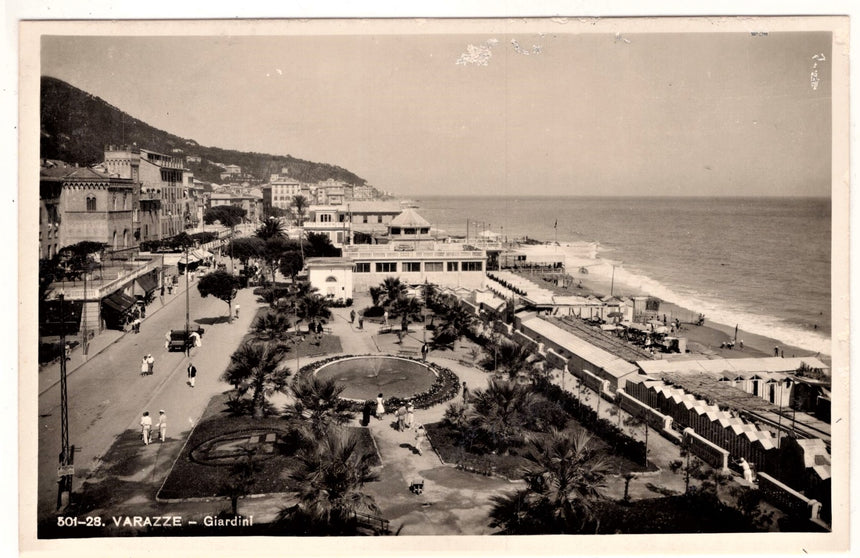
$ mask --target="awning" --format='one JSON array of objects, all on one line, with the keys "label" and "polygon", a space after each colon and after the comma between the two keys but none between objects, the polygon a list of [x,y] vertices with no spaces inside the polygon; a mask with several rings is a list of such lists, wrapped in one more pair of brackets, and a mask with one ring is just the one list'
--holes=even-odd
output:
[{"label": "awning", "polygon": [[102,299],[102,302],[106,309],[108,309],[116,313],[123,313],[127,311],[136,304],[136,300],[120,291],[118,291]]},{"label": "awning", "polygon": [[178,264],[184,265],[188,265],[188,263],[193,264],[200,261],[200,258],[196,256],[192,253],[188,253],[187,261],[185,255],[184,255],[179,259]]},{"label": "awning", "polygon": [[154,291],[157,287],[157,281],[153,278],[151,274],[147,274],[141,276],[136,279],[136,283],[144,292],[148,294]]}]

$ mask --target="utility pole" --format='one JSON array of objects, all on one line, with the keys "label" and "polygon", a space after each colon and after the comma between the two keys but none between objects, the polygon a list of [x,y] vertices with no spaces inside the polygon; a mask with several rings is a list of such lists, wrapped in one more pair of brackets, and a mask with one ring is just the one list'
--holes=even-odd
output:
[{"label": "utility pole", "polygon": [[65,298],[64,294],[59,294],[60,310],[60,341],[61,347],[60,378],[61,420],[61,451],[59,455],[58,482],[57,510],[63,510],[69,505],[74,472],[73,461],[74,448],[70,446],[68,426],[68,404],[67,371],[66,338]]},{"label": "utility pole", "polygon": [[185,295],[186,300],[185,327],[185,336],[184,340],[186,356],[190,356],[190,348],[188,344],[190,324],[190,314],[189,305],[190,301],[189,298],[190,294],[189,285],[189,263],[188,244],[186,241],[185,246],[185,273],[186,291]]}]

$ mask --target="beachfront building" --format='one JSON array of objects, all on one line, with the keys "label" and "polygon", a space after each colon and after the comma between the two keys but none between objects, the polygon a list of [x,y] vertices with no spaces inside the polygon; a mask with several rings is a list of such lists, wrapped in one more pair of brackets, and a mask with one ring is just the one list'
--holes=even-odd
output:
[{"label": "beachfront building", "polygon": [[355,242],[356,233],[362,233],[367,238],[387,240],[388,224],[403,211],[398,202],[371,201],[334,205],[313,205],[308,208],[308,217],[304,226],[306,232],[327,235],[334,246],[339,247]]},{"label": "beachfront building", "polygon": [[[476,289],[483,286],[486,266],[486,251],[474,249],[466,244],[439,241],[432,236],[430,223],[409,207],[387,223],[388,233],[380,244],[365,244],[343,245],[343,259],[352,262],[352,283],[355,290],[366,291],[382,282],[386,277],[396,277],[406,284],[413,285],[429,282],[444,287],[460,287],[468,289]],[[350,222],[334,221],[335,216],[343,213],[318,213],[317,219],[324,214],[331,215],[331,220],[325,219],[318,222],[342,227],[334,232],[346,233],[349,229],[345,226]],[[326,285],[318,279],[310,283],[325,293]],[[306,226],[306,230],[316,232],[325,229]]]}]

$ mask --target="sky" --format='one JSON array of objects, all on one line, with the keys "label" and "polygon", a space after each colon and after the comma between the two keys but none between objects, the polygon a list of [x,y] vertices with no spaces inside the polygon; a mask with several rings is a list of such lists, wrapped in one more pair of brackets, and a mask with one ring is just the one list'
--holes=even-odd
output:
[{"label": "sky", "polygon": [[827,32],[772,32],[760,37],[747,32],[693,33],[648,33],[631,26],[631,32],[586,33],[543,22],[522,32],[468,33],[245,36],[47,36],[42,38],[41,73],[65,80],[156,127],[209,146],[293,156],[342,166],[381,189],[404,196],[461,195],[830,196],[831,183],[831,38]]}]

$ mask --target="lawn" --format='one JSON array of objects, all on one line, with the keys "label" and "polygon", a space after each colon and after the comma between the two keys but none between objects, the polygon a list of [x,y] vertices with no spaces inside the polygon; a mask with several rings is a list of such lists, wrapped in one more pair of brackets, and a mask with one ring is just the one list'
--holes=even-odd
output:
[{"label": "lawn", "polygon": [[[282,493],[288,491],[286,480],[289,472],[296,462],[293,456],[298,447],[300,419],[288,419],[280,417],[266,417],[258,420],[248,416],[235,416],[228,411],[229,394],[225,393],[213,397],[199,422],[191,433],[187,442],[158,493],[158,499],[177,499],[223,497],[227,496],[227,487],[231,480],[232,465],[243,459],[242,447],[249,442],[257,451],[254,459],[259,469],[249,490],[250,494]],[[374,443],[368,430],[359,428],[346,428],[360,437],[361,445],[375,456],[375,465],[379,464]]]}]

